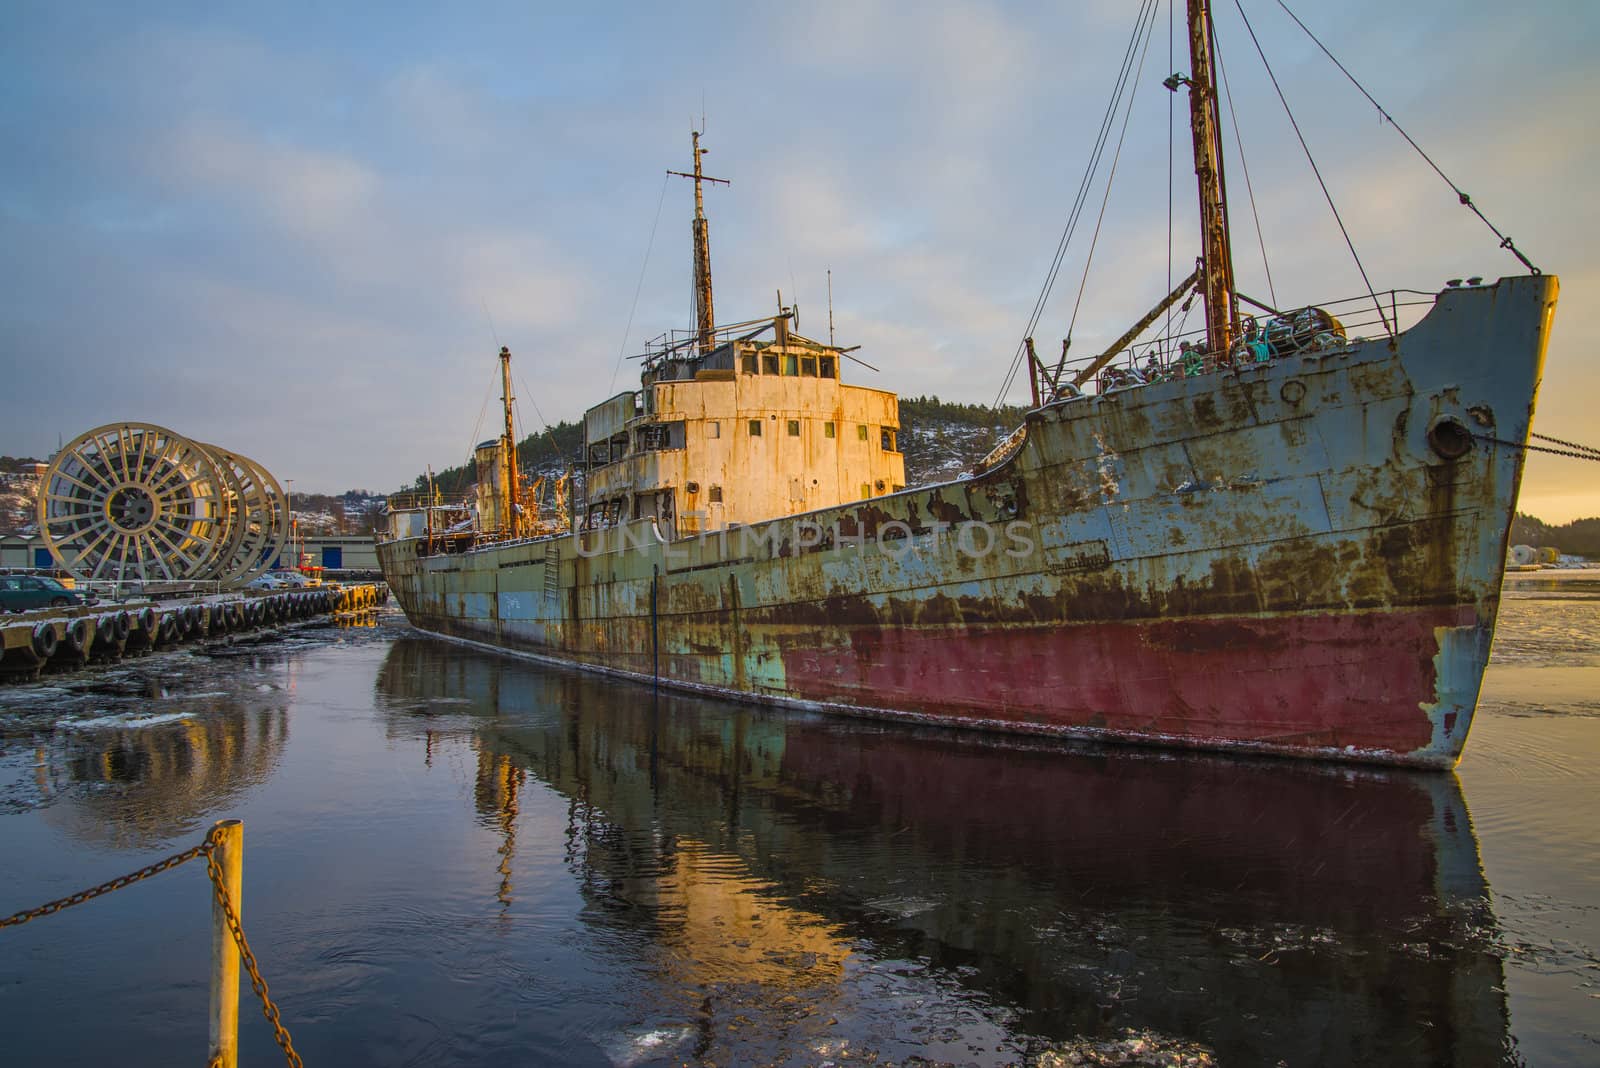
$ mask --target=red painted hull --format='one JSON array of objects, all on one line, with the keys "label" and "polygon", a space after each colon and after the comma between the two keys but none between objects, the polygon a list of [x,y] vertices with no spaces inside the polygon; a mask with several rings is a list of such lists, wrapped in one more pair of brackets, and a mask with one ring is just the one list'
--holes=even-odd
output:
[{"label": "red painted hull", "polygon": [[982,707],[983,719],[1025,729],[1261,747],[1414,751],[1431,743],[1435,727],[1423,708],[1437,693],[1435,628],[1476,626],[1479,622],[1470,606],[1250,619],[1182,619],[1040,628],[972,627],[926,629],[854,628],[847,645],[823,650],[793,649],[784,654],[785,675],[795,694],[823,702],[910,709],[958,723]]}]

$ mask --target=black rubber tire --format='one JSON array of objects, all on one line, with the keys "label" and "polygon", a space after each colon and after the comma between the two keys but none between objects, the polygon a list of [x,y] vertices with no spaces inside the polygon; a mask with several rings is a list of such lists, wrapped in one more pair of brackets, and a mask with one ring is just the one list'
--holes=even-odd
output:
[{"label": "black rubber tire", "polygon": [[31,638],[31,642],[34,652],[42,659],[49,659],[56,651],[58,644],[58,638],[54,625],[49,623],[40,623],[34,627]]}]

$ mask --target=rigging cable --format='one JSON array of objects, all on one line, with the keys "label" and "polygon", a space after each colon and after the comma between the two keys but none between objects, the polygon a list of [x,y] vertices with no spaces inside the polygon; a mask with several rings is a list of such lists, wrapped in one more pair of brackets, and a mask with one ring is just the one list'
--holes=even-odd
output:
[{"label": "rigging cable", "polygon": [[[516,376],[517,382],[528,395],[530,403],[533,407],[536,416],[544,427],[546,437],[550,444],[557,462],[562,463],[563,467],[570,470],[571,466],[562,455],[561,449],[554,436],[552,427],[544,417],[525,380],[518,373]],[[513,449],[517,448],[514,442]]]},{"label": "rigging cable", "polygon": [[1139,29],[1144,17],[1143,4],[1136,20],[1135,31],[1127,46],[1111,99],[1103,116],[1099,131],[1062,235],[1059,241],[1043,287],[1030,316],[1029,322],[993,406],[997,409],[1014,381],[1025,352],[1026,337],[1033,334],[1058,276],[1068,247],[1081,217],[1081,212],[1103,155],[1105,145],[1128,78]]},{"label": "rigging cable", "polygon": [[[1176,93],[1168,95],[1168,132],[1167,217],[1167,240],[1166,244],[1167,262],[1166,288],[1169,293],[1173,290],[1174,180],[1175,161],[1174,156],[1174,114]],[[1168,0],[1167,8],[1169,14],[1168,71],[1175,70],[1175,0]],[[1170,339],[1172,323],[1172,307],[1168,306],[1166,313],[1166,324],[1162,335],[1164,339]]]},{"label": "rigging cable", "polygon": [[1242,135],[1234,107],[1220,47],[1213,37],[1213,44],[1223,88],[1223,96],[1227,103],[1247,189],[1247,197],[1250,203],[1271,301],[1274,306],[1278,305],[1258,212],[1245,154],[1242,143]]},{"label": "rigging cable", "polygon": [[1384,324],[1386,333],[1392,337],[1396,334],[1378,299],[1367,274],[1323,178],[1295,119],[1281,88],[1239,0],[1235,0],[1235,4],[1273,85],[1327,201],[1370,296]]},{"label": "rigging cable", "polygon": [[638,282],[619,351],[619,355],[608,390],[608,395],[614,389],[627,346],[627,341],[635,314],[652,250],[667,187],[671,174],[664,176],[662,189],[658,200],[658,204]]},{"label": "rigging cable", "polygon": [[1102,225],[1126,133],[1131,116],[1134,99],[1137,93],[1138,81],[1153,33],[1149,32],[1153,26],[1156,9],[1152,9],[1150,24],[1146,26],[1144,47],[1140,52],[1139,62],[1132,82],[1133,90],[1129,93],[1127,107],[1108,174],[1105,191],[1086,258],[1079,289],[1069,323],[1068,334],[1070,338],[1076,322]]},{"label": "rigging cable", "polygon": [[[467,453],[467,462],[460,467],[454,480],[454,488],[452,493],[459,498],[464,492],[468,468],[472,467],[475,472],[475,443],[480,440],[479,435],[486,417],[489,402],[492,398],[495,383],[492,377],[481,406],[479,416],[473,427],[472,436]],[[493,326],[491,321],[491,332],[493,332]],[[486,318],[488,313],[485,305]]]},{"label": "rigging cable", "polygon": [[1515,245],[1512,239],[1501,232],[1482,212],[1467,193],[1445,174],[1442,170],[1396,121],[1372,96],[1282,0],[1277,0],[1278,4],[1375,108],[1383,119],[1389,123],[1456,194],[1461,204],[1467,207],[1482,220],[1500,241],[1500,247],[1507,249],[1535,276],[1543,273]]},{"label": "rigging cable", "polygon": [[[1032,335],[1042,315],[1081,215],[1082,209],[1103,155],[1105,145],[1131,71],[1137,39],[1148,8],[1154,0],[1145,0],[1136,19],[1134,31],[1129,40],[1112,94],[1109,100],[1077,193],[1044,283],[1030,316],[1024,337]],[[1026,351],[1025,340],[1019,342],[1009,369],[991,407],[998,410],[1006,393],[1010,389]]]}]

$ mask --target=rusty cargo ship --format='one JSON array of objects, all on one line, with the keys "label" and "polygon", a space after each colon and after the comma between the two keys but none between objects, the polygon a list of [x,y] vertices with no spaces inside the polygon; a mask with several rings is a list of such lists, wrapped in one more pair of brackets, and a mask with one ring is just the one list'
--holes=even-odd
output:
[{"label": "rusty cargo ship", "polygon": [[[1310,305],[1251,326],[1232,282],[1205,3],[1191,0],[1191,90],[1204,251],[1193,274],[1110,349],[1073,370],[1027,355],[1035,403],[1020,426],[966,477],[907,488],[895,395],[842,382],[851,350],[802,336],[789,309],[755,322],[715,322],[698,135],[693,148],[696,328],[650,346],[638,390],[619,394],[585,413],[582,497],[556,515],[541,513],[515,461],[509,353],[501,349],[505,432],[477,448],[478,489],[471,500],[395,499],[377,539],[383,572],[412,625],[434,634],[684,690],[712,692],[811,710],[1084,739],[1451,768],[1462,754],[1491,646],[1507,543],[1559,283],[1539,272],[1428,293],[1420,318],[1404,330],[1382,313],[1383,337],[1356,338],[1327,310]],[[1206,326],[1197,339],[1132,369],[1139,331],[1183,299],[1204,298]]]}]

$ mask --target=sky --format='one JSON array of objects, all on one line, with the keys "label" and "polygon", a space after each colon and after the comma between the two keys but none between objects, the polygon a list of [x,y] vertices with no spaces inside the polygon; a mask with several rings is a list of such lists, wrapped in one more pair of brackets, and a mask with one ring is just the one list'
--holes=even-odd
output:
[{"label": "sky", "polygon": [[[798,302],[801,333],[827,338],[830,271],[835,336],[878,370],[849,365],[849,380],[902,393],[987,404],[996,400],[1068,218],[1134,23],[1134,0],[1041,3],[885,2],[614,4],[98,4],[7,1],[0,12],[0,454],[41,456],[101,423],[154,423],[250,457],[299,491],[396,490],[427,468],[457,464],[496,428],[498,347],[512,348],[521,426],[565,419],[638,382],[634,355],[663,331],[691,326],[691,183],[664,172],[690,169],[690,129],[703,129],[706,173],[732,181],[706,189],[718,320],[746,320]],[[1534,430],[1597,446],[1600,254],[1593,176],[1600,172],[1600,4],[1549,0],[1312,4],[1290,5],[1448,175],[1562,288]],[[1524,270],[1271,0],[1241,0],[1375,287],[1435,290],[1448,278],[1521,274]],[[1071,329],[1074,354],[1110,342],[1166,292],[1170,259],[1180,279],[1198,251],[1183,96],[1168,94],[1161,79],[1190,65],[1162,10],[1147,49],[1086,283],[1085,259],[1103,188],[1097,185],[1035,334],[1048,354]],[[1239,287],[1287,306],[1354,296],[1365,289],[1232,0],[1217,2],[1218,36],[1240,138],[1226,134]],[[1552,523],[1600,513],[1600,463],[1533,455],[1519,507]]]}]

